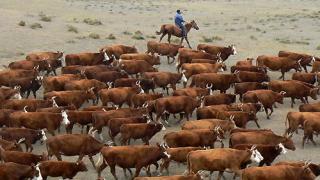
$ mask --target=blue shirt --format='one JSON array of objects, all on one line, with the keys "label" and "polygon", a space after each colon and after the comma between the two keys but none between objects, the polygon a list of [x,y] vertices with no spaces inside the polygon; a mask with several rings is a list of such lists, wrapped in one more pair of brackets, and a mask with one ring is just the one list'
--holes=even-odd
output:
[{"label": "blue shirt", "polygon": [[178,25],[182,25],[183,22],[185,22],[183,19],[182,15],[178,13],[176,13],[175,18],[175,24]]}]

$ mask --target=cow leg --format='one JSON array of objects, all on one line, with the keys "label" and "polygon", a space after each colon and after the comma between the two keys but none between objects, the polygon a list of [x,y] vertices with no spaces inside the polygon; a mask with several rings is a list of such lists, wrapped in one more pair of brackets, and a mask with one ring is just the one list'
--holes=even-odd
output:
[{"label": "cow leg", "polygon": [[223,171],[219,171],[218,177],[217,180],[220,180],[223,175]]},{"label": "cow leg", "polygon": [[171,42],[171,34],[168,34],[168,41],[170,45]]},{"label": "cow leg", "polygon": [[167,63],[170,64],[171,64],[169,61],[170,59],[168,55],[167,58]]},{"label": "cow leg", "polygon": [[33,92],[33,95],[36,100],[36,91],[35,90],[31,91]]},{"label": "cow leg", "polygon": [[291,108],[293,108],[294,101],[294,97],[291,97]]},{"label": "cow leg", "polygon": [[304,148],[304,145],[306,140],[308,136],[305,134],[304,134],[302,142],[302,148]]},{"label": "cow leg", "polygon": [[316,145],[316,143],[313,138],[313,134],[312,132],[309,136],[309,138],[314,145],[315,147]]},{"label": "cow leg", "polygon": [[260,128],[260,125],[258,123],[258,119],[256,118],[255,117],[254,121],[258,128]]},{"label": "cow leg", "polygon": [[166,34],[167,33],[163,33],[160,38],[159,42],[161,42],[161,41]]},{"label": "cow leg", "polygon": [[180,45],[182,45],[184,38],[185,37],[181,37]]},{"label": "cow leg", "polygon": [[62,161],[61,153],[60,155],[59,152],[55,154],[56,157],[58,161]]},{"label": "cow leg", "polygon": [[168,167],[169,169],[171,159],[169,158],[165,158],[167,159],[163,159],[163,161],[161,165],[160,166],[160,174],[162,174],[164,167],[166,170],[168,176],[169,174],[169,172]]},{"label": "cow leg", "polygon": [[134,177],[138,177],[140,173],[142,167],[138,166],[135,167],[136,169]]},{"label": "cow leg", "polygon": [[[94,159],[93,161],[92,155],[88,155],[90,161],[95,169],[97,169],[96,165],[95,167]],[[80,157],[79,156],[79,158],[80,158]]]},{"label": "cow leg", "polygon": [[267,118],[268,119],[270,119],[268,112],[268,108],[264,107]]},{"label": "cow leg", "polygon": [[[30,94],[30,90],[27,90],[26,98],[27,100]],[[36,97],[35,96],[35,98],[36,98]]]},{"label": "cow leg", "polygon": [[307,74],[308,72],[306,65],[304,65],[303,68],[304,69]]},{"label": "cow leg", "polygon": [[26,151],[27,153],[29,148],[31,153],[33,151],[33,147],[31,143],[27,141],[25,143],[26,147]]}]

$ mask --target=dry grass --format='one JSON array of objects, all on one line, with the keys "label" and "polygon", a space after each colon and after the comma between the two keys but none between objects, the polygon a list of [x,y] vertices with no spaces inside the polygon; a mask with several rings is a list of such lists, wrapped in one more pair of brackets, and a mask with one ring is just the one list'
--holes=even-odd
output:
[{"label": "dry grass", "polygon": [[42,12],[40,13],[39,14],[40,20],[46,22],[51,22],[52,20],[53,19],[49,16],[48,16]]},{"label": "dry grass", "polygon": [[21,21],[17,24],[20,26],[25,26],[26,25],[25,21]]},{"label": "dry grass", "polygon": [[88,37],[92,39],[100,39],[100,35],[96,33],[90,33]]},{"label": "dry grass", "polygon": [[114,34],[110,34],[105,38],[111,40],[115,40],[116,38]]},{"label": "dry grass", "polygon": [[221,41],[224,39],[222,37],[216,36],[210,37],[202,36],[202,39],[199,41],[209,43],[215,41]]},{"label": "dry grass", "polygon": [[146,37],[150,39],[155,39],[158,38],[154,35],[147,35]]},{"label": "dry grass", "polygon": [[86,18],[82,21],[85,23],[89,25],[102,25],[102,22],[101,21],[97,19]]},{"label": "dry grass", "polygon": [[123,31],[122,34],[127,35],[131,35],[134,34],[128,31]]},{"label": "dry grass", "polygon": [[316,50],[320,50],[320,46],[319,44],[316,48]]},{"label": "dry grass", "polygon": [[78,33],[78,29],[75,27],[71,25],[68,25],[67,28],[68,28],[68,32]]},{"label": "dry grass", "polygon": [[140,40],[144,40],[145,39],[141,31],[136,31],[132,37],[132,39]]},{"label": "dry grass", "polygon": [[33,29],[38,29],[42,28],[42,25],[39,23],[34,23],[30,25],[30,28]]}]

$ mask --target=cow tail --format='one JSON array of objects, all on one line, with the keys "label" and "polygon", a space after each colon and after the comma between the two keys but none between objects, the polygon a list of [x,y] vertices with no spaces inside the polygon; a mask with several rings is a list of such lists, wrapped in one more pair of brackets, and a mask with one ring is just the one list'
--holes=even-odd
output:
[{"label": "cow tail", "polygon": [[187,155],[187,169],[188,173],[187,171],[188,174],[185,175],[191,174],[191,170],[190,161],[190,153],[191,153],[190,151]]}]

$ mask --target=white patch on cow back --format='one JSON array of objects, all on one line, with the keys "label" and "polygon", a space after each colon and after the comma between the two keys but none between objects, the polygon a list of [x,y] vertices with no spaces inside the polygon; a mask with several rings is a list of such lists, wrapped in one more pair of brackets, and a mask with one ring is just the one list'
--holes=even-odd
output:
[{"label": "white patch on cow back", "polygon": [[254,149],[256,150],[252,150],[252,154],[251,155],[250,160],[255,162],[258,163],[259,163],[264,159],[258,150]]},{"label": "white patch on cow back", "polygon": [[45,130],[41,130],[42,138],[41,136],[41,141],[46,141],[47,139],[46,135],[44,131]]},{"label": "white patch on cow back", "polygon": [[286,154],[287,152],[286,148],[284,147],[282,143],[281,144],[280,142],[279,147],[281,150],[281,154]]},{"label": "white patch on cow back", "polygon": [[62,119],[63,124],[67,125],[71,123],[70,122],[68,118],[68,116],[66,112],[67,111],[62,111],[61,114],[62,114],[63,120]]}]

